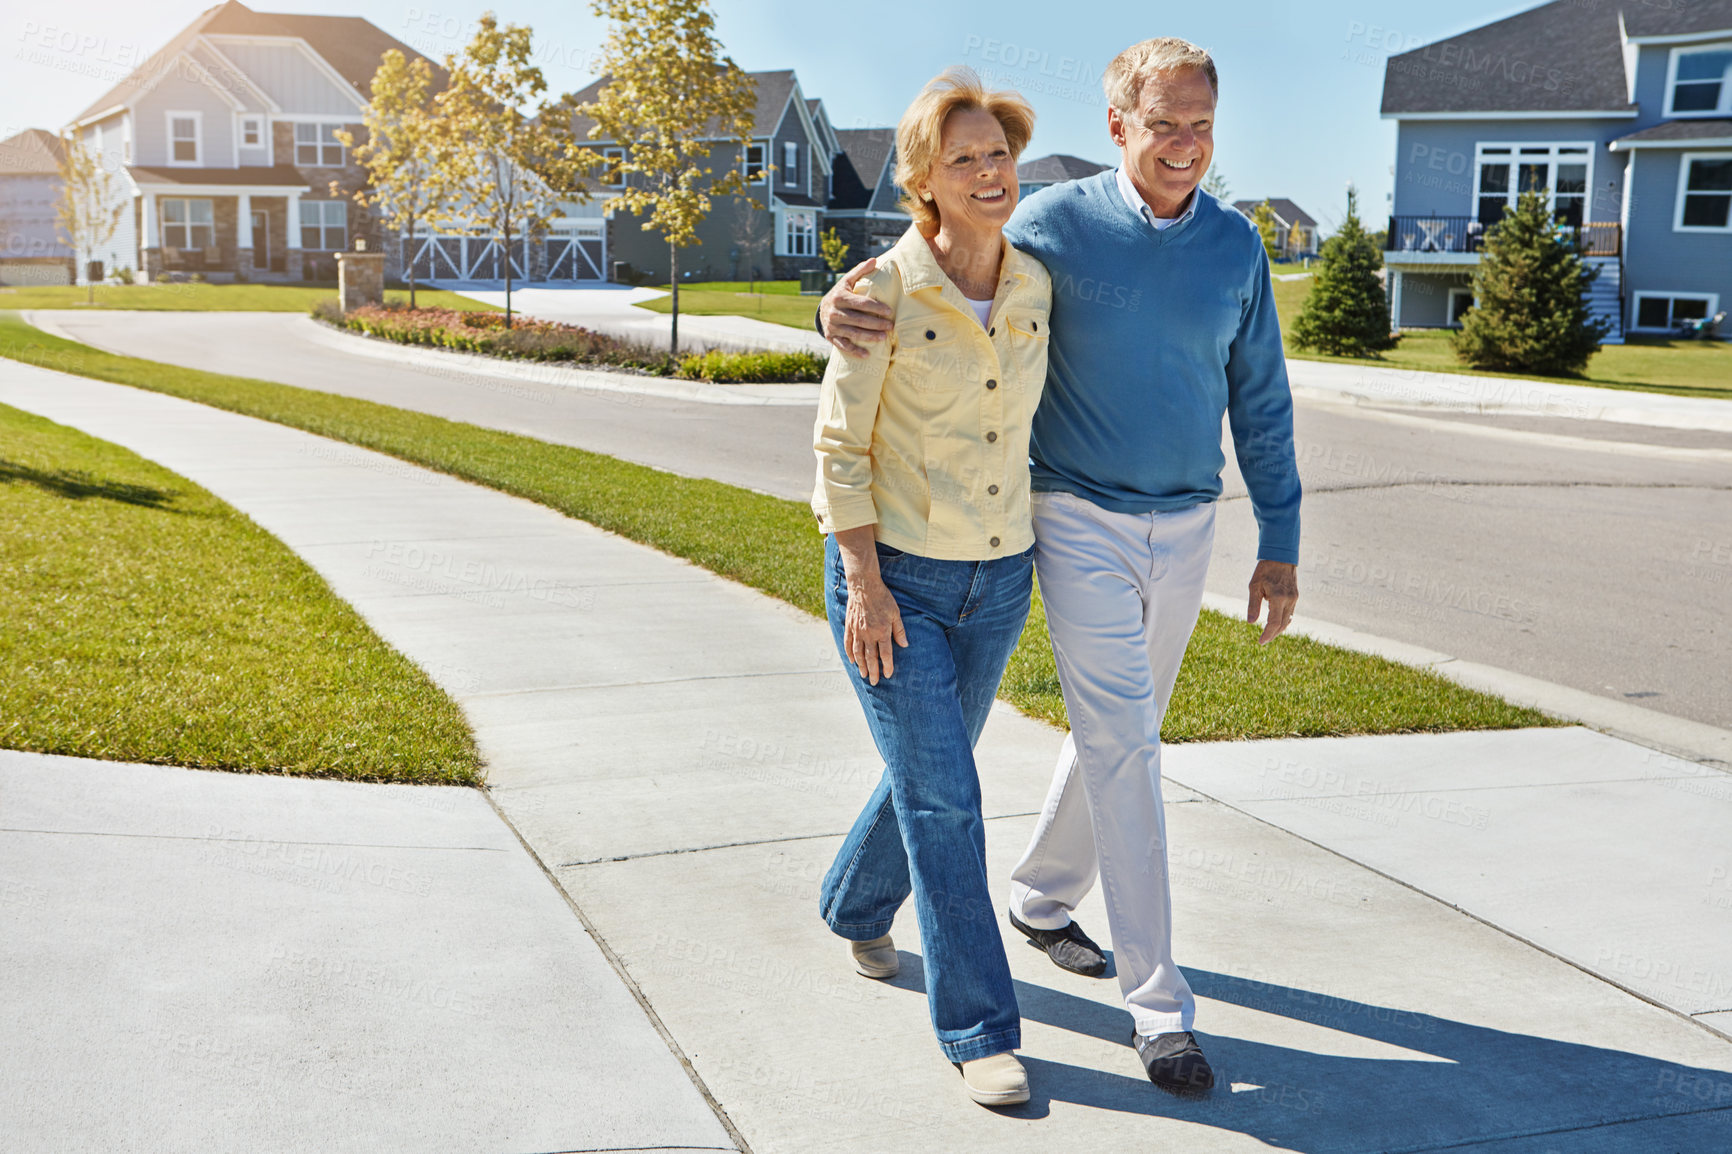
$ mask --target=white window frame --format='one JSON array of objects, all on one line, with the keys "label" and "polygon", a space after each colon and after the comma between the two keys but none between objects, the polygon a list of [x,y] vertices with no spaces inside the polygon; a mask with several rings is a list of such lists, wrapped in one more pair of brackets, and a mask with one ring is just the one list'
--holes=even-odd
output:
[{"label": "white window frame", "polygon": [[[1719,312],[1719,295],[1715,293],[1652,291],[1637,291],[1632,296],[1630,332],[1676,332],[1676,325],[1663,328],[1645,327],[1640,324],[1640,307],[1643,300],[1657,298],[1671,301],[1681,299],[1702,301],[1706,303],[1706,316],[1711,318]],[[1668,314],[1672,311],[1669,305]]]},{"label": "white window frame", "polygon": [[1732,74],[1723,78],[1719,104],[1713,110],[1695,110],[1675,111],[1673,105],[1679,65],[1681,58],[1686,55],[1711,51],[1732,51],[1732,41],[1705,44],[1693,44],[1673,48],[1669,54],[1665,88],[1664,115],[1668,118],[1683,118],[1724,117],[1732,114]]},{"label": "white window frame", "polygon": [[[259,115],[246,115],[239,118],[238,147],[246,149],[258,149],[266,147],[266,142],[264,126],[264,117]],[[246,140],[250,127],[257,139],[255,143],[248,144]]]},{"label": "white window frame", "polygon": [[[769,143],[765,141],[753,141],[747,147],[741,156],[741,174],[746,183],[751,184],[767,183],[769,167]],[[751,154],[756,149],[760,158],[758,175],[754,177],[751,173]]]},{"label": "white window frame", "polygon": [[[341,131],[347,127],[347,122],[323,120],[319,121],[296,121],[294,132],[294,166],[299,167],[339,168],[347,166],[348,148],[335,138],[329,141],[325,140],[325,130]],[[317,151],[317,159],[311,162],[303,162],[300,158],[300,150],[304,146],[299,134],[304,126],[314,128],[315,139],[310,145]],[[324,150],[327,144],[334,144],[339,150],[338,162],[334,165],[325,161]]]},{"label": "white window frame", "polygon": [[[608,146],[601,150],[603,157],[609,160],[617,159],[623,163],[626,156],[625,148],[618,146]],[[616,180],[608,181],[604,169],[603,181],[604,187],[615,188],[626,188],[626,175],[621,172]]]},{"label": "white window frame", "polygon": [[[171,110],[165,112],[165,136],[167,147],[166,161],[168,166],[185,167],[198,167],[202,165],[203,155],[202,111],[177,111]],[[176,119],[190,119],[194,126],[193,144],[195,156],[190,160],[176,159],[175,152],[176,137],[174,133]]]},{"label": "white window frame", "polygon": [[796,186],[798,182],[799,168],[799,146],[797,142],[785,140],[783,149],[784,184],[788,186]]},{"label": "white window frame", "polygon": [[[1473,194],[1472,211],[1467,215],[1474,220],[1479,220],[1479,186],[1480,170],[1487,160],[1486,148],[1499,150],[1491,159],[1499,160],[1506,151],[1510,168],[1508,204],[1512,212],[1521,196],[1521,180],[1522,148],[1547,148],[1545,160],[1550,167],[1550,177],[1546,182],[1546,209],[1555,213],[1558,209],[1558,165],[1566,162],[1575,164],[1575,154],[1564,157],[1561,150],[1568,148],[1584,148],[1588,150],[1582,157],[1588,167],[1587,179],[1582,186],[1582,224],[1588,224],[1588,210],[1594,199],[1594,142],[1590,140],[1481,140],[1475,142],[1473,148]],[[1531,156],[1527,163],[1532,163],[1538,158]]]},{"label": "white window frame", "polygon": [[1685,225],[1683,221],[1690,165],[1694,160],[1732,160],[1732,151],[1715,150],[1709,151],[1684,152],[1680,159],[1677,180],[1677,187],[1673,225],[1673,232],[1718,235],[1732,234],[1732,210],[1728,214],[1728,224],[1724,226]]},{"label": "white window frame", "polygon": [[1472,307],[1473,290],[1469,288],[1451,287],[1448,291],[1446,303],[1446,327],[1457,328],[1461,327],[1459,321],[1455,319],[1455,302],[1458,297],[1465,296],[1469,299],[1468,308]]},{"label": "white window frame", "polygon": [[[339,198],[314,200],[302,198],[299,202],[299,217],[294,226],[300,230],[301,248],[305,251],[320,251],[339,252],[347,250],[349,238],[347,222],[347,201]],[[310,226],[318,229],[320,244],[307,246],[304,230]],[[332,214],[327,210],[333,205],[339,210],[340,224],[332,225],[329,218]],[[334,247],[327,244],[333,228],[340,232],[340,243]],[[318,225],[308,225],[306,221],[310,209],[315,211],[311,214],[318,218]]]},{"label": "white window frame", "polygon": [[[790,209],[783,210],[780,225],[777,231],[777,255],[802,257],[818,255],[817,234],[817,213],[815,209]],[[796,230],[795,222],[802,219],[808,223],[805,228]]]},{"label": "white window frame", "polygon": [[[214,216],[214,203],[210,197],[160,197],[158,201],[158,226],[163,248],[174,248],[180,251],[203,251],[216,248]],[[191,206],[196,203],[202,203],[210,208],[210,220],[206,222],[193,222]],[[168,231],[171,227],[184,229],[184,237],[189,243],[182,245],[172,245],[168,243]],[[172,223],[168,220],[170,204],[184,204],[184,219],[180,222]],[[204,228],[209,230],[209,239],[207,244],[196,245],[191,243],[194,228]]]}]

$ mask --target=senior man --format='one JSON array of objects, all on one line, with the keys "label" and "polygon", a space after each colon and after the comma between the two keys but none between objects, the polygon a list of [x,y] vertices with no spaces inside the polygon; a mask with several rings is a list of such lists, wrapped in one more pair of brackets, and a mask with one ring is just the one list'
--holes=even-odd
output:
[{"label": "senior man", "polygon": [[[1172,957],[1170,886],[1160,780],[1160,727],[1183,654],[1199,613],[1224,465],[1220,432],[1224,412],[1259,527],[1258,559],[1249,586],[1248,621],[1268,606],[1263,644],[1284,631],[1296,605],[1300,488],[1292,444],[1291,400],[1266,255],[1252,222],[1197,187],[1209,167],[1219,77],[1209,53],[1181,39],[1161,38],[1128,47],[1105,70],[1108,129],[1122,156],[1118,169],[1043,190],[1021,204],[1004,232],[1007,240],[1046,263],[1053,283],[1048,379],[1033,425],[1031,464],[1037,573],[1071,726],[1032,841],[1012,874],[1010,922],[1064,969],[1101,977],[1106,959],[1071,914],[1099,876],[1121,990],[1134,1021],[1133,1042],[1151,1082],[1179,1094],[1207,1092],[1213,1072],[1192,1033],[1195,998]],[[859,356],[890,327],[881,305],[851,290],[871,261],[853,270],[820,307],[820,327],[843,352]]]}]

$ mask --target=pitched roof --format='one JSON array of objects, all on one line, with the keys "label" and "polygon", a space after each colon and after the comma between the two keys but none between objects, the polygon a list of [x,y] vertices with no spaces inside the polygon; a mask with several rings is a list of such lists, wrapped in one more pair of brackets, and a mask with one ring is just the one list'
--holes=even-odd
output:
[{"label": "pitched roof", "polygon": [[1610,147],[1615,151],[1637,145],[1661,146],[1724,141],[1732,139],[1732,119],[1709,118],[1666,121],[1612,141]]},{"label": "pitched roof", "polygon": [[833,209],[866,209],[894,152],[895,128],[836,129],[837,139],[843,151],[836,161],[832,177],[832,194],[829,207]]},{"label": "pitched roof", "polygon": [[1676,35],[1732,30],[1732,0],[1692,0],[1688,3],[1676,2],[1665,4],[1650,1],[1646,3],[1627,3],[1622,7],[1626,32],[1631,38]]},{"label": "pitched roof", "polygon": [[[221,34],[298,37],[304,40],[364,97],[369,97],[371,80],[383,53],[395,47],[409,59],[424,58],[422,54],[360,17],[257,13],[236,0],[229,0],[204,11],[165,45],[75,117],[75,122],[124,102],[173,65],[173,61],[198,37],[206,33]],[[433,60],[435,88],[443,88],[449,79],[445,69]]]},{"label": "pitched roof", "polygon": [[[745,73],[754,80],[756,98],[753,114],[754,134],[765,134],[773,131],[779,122],[794,88],[795,73],[791,70]],[[571,95],[572,103],[579,104],[595,101],[602,89],[611,81],[611,76],[602,76]],[[580,142],[590,141],[588,134],[594,124],[593,118],[575,114],[572,119],[573,136]]]},{"label": "pitched roof", "polygon": [[1053,154],[1019,164],[1017,170],[1019,180],[1026,183],[1058,183],[1093,175],[1111,167],[1073,156],[1062,154]]},{"label": "pitched roof", "polygon": [[1387,116],[1422,113],[1630,111],[1616,5],[1584,4],[1579,0],[1553,0],[1536,8],[1390,58],[1386,65],[1381,111]]},{"label": "pitched roof", "polygon": [[54,134],[42,129],[27,129],[0,142],[0,175],[57,174],[65,150],[62,141]]},{"label": "pitched roof", "polygon": [[[1283,226],[1294,227],[1315,228],[1318,222],[1291,200],[1286,198],[1267,198],[1272,211]],[[1233,206],[1249,218],[1253,212],[1263,201],[1255,199],[1233,201]]]}]

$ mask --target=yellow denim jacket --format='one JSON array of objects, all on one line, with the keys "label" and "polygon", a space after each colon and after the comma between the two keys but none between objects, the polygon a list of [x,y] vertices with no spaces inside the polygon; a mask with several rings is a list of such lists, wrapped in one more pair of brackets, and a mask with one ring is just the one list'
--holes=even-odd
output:
[{"label": "yellow denim jacket", "polygon": [[1028,448],[1032,418],[1046,379],[1051,279],[1041,262],[1004,242],[998,285],[987,327],[983,329],[966,299],[940,267],[918,230],[912,227],[857,286],[859,291],[892,307],[895,325],[884,341],[869,345],[871,356],[856,361],[833,349],[821,387],[815,434],[817,481],[811,504],[823,533],[876,524],[876,540],[908,553],[945,560],[986,560],[1025,551],[1033,545],[1029,500]]}]

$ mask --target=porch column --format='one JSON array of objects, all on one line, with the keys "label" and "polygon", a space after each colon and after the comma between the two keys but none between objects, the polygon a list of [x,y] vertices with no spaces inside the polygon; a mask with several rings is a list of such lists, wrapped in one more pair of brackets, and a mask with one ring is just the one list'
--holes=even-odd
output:
[{"label": "porch column", "polygon": [[250,279],[255,269],[254,261],[250,194],[243,192],[236,196],[236,239],[235,266],[237,274],[244,279]]},{"label": "porch column", "polygon": [[156,195],[147,191],[143,196],[143,206],[144,240],[143,247],[149,249],[160,248],[159,225]]},{"label": "porch column", "polygon": [[289,192],[286,197],[287,237],[287,248],[291,250],[299,250],[301,246],[301,237],[299,219],[300,194],[296,192]]},{"label": "porch column", "polygon": [[1389,275],[1391,280],[1390,299],[1391,332],[1399,332],[1401,327],[1402,273],[1399,269],[1390,268]]}]

